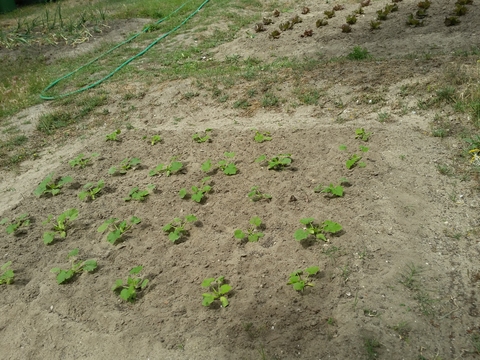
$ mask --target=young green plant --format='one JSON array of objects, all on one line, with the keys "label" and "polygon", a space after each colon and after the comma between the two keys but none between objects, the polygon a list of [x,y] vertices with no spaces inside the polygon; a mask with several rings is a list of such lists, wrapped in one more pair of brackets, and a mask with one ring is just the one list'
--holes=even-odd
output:
[{"label": "young green plant", "polygon": [[157,143],[161,142],[162,139],[161,139],[160,135],[153,135],[151,139],[150,138],[150,142],[152,146],[156,144]]},{"label": "young green plant", "polygon": [[115,284],[113,285],[112,290],[118,294],[122,300],[134,303],[137,297],[137,292],[145,289],[149,282],[149,279],[143,279],[137,275],[143,270],[143,266],[138,266],[133,268],[129,271],[129,275],[126,281],[120,279],[116,280]]},{"label": "young green plant", "polygon": [[359,139],[363,141],[367,142],[372,134],[372,133],[367,132],[363,129],[365,128],[360,128],[355,130],[355,139]]},{"label": "young green plant", "polygon": [[359,161],[363,158],[362,157],[357,155],[358,154],[354,154],[346,161],[346,165],[347,169],[351,169],[357,165],[360,167],[364,167],[367,165],[363,162],[361,162]]},{"label": "young green plant", "polygon": [[271,141],[272,139],[269,132],[267,132],[261,133],[263,132],[256,131],[254,137],[255,142],[260,143],[262,143],[266,141]]},{"label": "young green plant", "polygon": [[72,208],[59,215],[56,220],[55,219],[52,223],[53,215],[49,215],[47,219],[43,223],[43,225],[51,224],[49,223],[52,222],[50,231],[44,232],[43,237],[44,244],[48,245],[54,242],[56,236],[63,239],[67,237],[67,231],[70,226],[69,223],[74,220],[78,217],[78,209]]},{"label": "young green plant", "polygon": [[[11,221],[11,223],[10,221],[9,218],[5,218],[0,221],[0,225],[7,225],[7,226],[6,230],[7,234],[13,234],[18,230],[23,227],[28,227],[30,224],[30,218],[28,213],[26,213],[19,216],[15,219]],[[6,224],[9,223],[10,222],[10,223],[9,225]]]},{"label": "young green plant", "polygon": [[249,242],[257,242],[260,238],[264,237],[264,233],[259,231],[262,227],[262,222],[260,218],[256,216],[250,219],[250,227],[247,231],[246,233],[239,229],[235,230],[234,233],[234,237],[238,239],[243,240],[247,238]]},{"label": "young green plant", "polygon": [[153,184],[149,184],[146,189],[147,190],[140,190],[139,187],[135,187],[131,190],[126,198],[123,199],[126,201],[132,201],[130,200],[142,201],[146,200],[146,197],[155,189],[155,185]]},{"label": "young green plant", "polygon": [[312,287],[315,285],[309,281],[309,277],[316,275],[319,271],[319,266],[315,266],[304,269],[306,270],[297,270],[290,274],[289,279],[287,285],[292,285],[296,291],[303,291],[306,286]]},{"label": "young green plant", "polygon": [[268,160],[267,159],[266,155],[262,155],[255,160],[255,162],[262,163],[266,161],[268,162],[268,166],[267,167],[268,170],[275,170],[279,171],[290,165],[292,162],[291,154],[280,154],[276,156],[275,156]]},{"label": "young green plant", "polygon": [[105,136],[107,142],[108,141],[118,141],[120,140],[116,137],[122,132],[120,131],[122,130],[118,129],[117,130]]},{"label": "young green plant", "polygon": [[155,176],[159,174],[160,173],[164,172],[167,177],[178,172],[183,168],[183,164],[179,161],[175,161],[175,158],[173,158],[170,164],[164,165],[165,164],[160,164],[149,172],[149,176]]},{"label": "young green plant", "polygon": [[325,186],[321,184],[314,188],[314,192],[317,193],[323,193],[330,194],[334,197],[343,197],[344,193],[344,189],[341,185],[337,185],[335,186],[331,182],[329,186]]},{"label": "young green plant", "polygon": [[60,193],[61,189],[64,185],[73,181],[73,179],[68,176],[64,177],[57,181],[53,180],[53,173],[51,173],[39,184],[34,192],[34,194],[38,197],[45,195],[50,194],[54,196]]},{"label": "young green plant", "polygon": [[201,203],[204,198],[206,194],[212,191],[212,187],[206,183],[210,182],[211,177],[206,177],[201,180],[201,185],[199,186],[192,186],[191,189],[192,193],[190,195],[187,191],[186,188],[182,188],[179,192],[179,194],[180,198],[185,199],[188,197],[197,202],[197,203]]},{"label": "young green plant", "polygon": [[198,143],[209,142],[211,141],[209,133],[213,130],[209,128],[205,130],[203,134],[199,133],[195,133],[192,137],[193,140]]},{"label": "young green plant", "polygon": [[11,261],[6,262],[8,263],[3,264],[0,268],[0,285],[3,284],[12,284],[14,281],[14,272],[10,267],[12,263]]},{"label": "young green plant", "polygon": [[247,195],[253,202],[255,202],[263,200],[270,201],[272,197],[271,195],[264,193],[263,193],[259,190],[257,186],[253,186],[250,191]]},{"label": "young green plant", "polygon": [[208,307],[217,300],[219,300],[222,307],[226,308],[229,304],[227,297],[227,294],[233,289],[230,285],[225,283],[224,275],[217,278],[207,278],[202,282],[201,286],[210,290],[210,292],[201,294],[203,298],[202,305]]},{"label": "young green plant", "polygon": [[97,267],[97,263],[95,259],[90,259],[83,261],[75,262],[76,257],[79,251],[77,247],[69,253],[67,257],[71,262],[71,266],[70,269],[64,270],[60,268],[52,268],[50,271],[58,276],[56,278],[58,284],[66,283],[74,278],[76,274],[86,271],[87,272],[93,272]]},{"label": "young green plant", "polygon": [[83,169],[84,168],[90,164],[93,157],[97,157],[100,155],[97,153],[93,153],[89,156],[85,156],[83,153],[81,153],[74,159],[69,161],[69,165],[73,168],[77,166]]},{"label": "young green plant", "polygon": [[133,226],[140,223],[141,219],[137,217],[133,216],[127,221],[127,220],[120,221],[120,220],[116,218],[111,218],[105,221],[96,231],[104,233],[108,229],[109,231],[107,237],[107,241],[111,243],[111,244],[115,244],[122,236],[126,232],[130,230]]},{"label": "young green plant", "polygon": [[128,170],[134,169],[141,164],[141,160],[138,158],[126,158],[120,163],[119,167],[111,167],[108,172],[111,175],[118,175],[116,174],[122,175],[126,174]]},{"label": "young green plant", "polygon": [[[234,162],[229,162],[229,160],[220,160],[218,163],[218,167],[227,175],[233,175],[237,174],[238,170]],[[235,156],[235,152],[225,152],[224,155],[227,159],[231,159]]]},{"label": "young green plant", "polygon": [[191,213],[183,218],[178,217],[169,223],[165,225],[162,229],[168,236],[170,241],[174,243],[181,239],[182,237],[190,235],[188,230],[186,226],[190,223],[193,223],[197,221],[197,217]]},{"label": "young green plant", "polygon": [[314,218],[302,218],[299,222],[305,226],[301,229],[297,229],[294,234],[294,238],[298,241],[305,240],[313,236],[315,239],[320,240],[327,242],[326,233],[334,234],[339,232],[342,230],[342,226],[335,222],[329,220],[325,220],[321,225],[316,224]]},{"label": "young green plant", "polygon": [[94,200],[98,194],[104,187],[104,180],[102,179],[97,182],[97,184],[92,183],[88,183],[83,186],[83,191],[81,191],[78,195],[79,199],[83,201],[84,200],[88,198],[92,200]]}]

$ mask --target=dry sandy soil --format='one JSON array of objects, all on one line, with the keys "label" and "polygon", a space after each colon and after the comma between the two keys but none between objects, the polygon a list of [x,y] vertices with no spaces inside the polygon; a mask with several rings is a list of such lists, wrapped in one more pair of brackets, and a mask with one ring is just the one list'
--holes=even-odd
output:
[{"label": "dry sandy soil", "polygon": [[[395,359],[473,359],[479,356],[474,347],[480,333],[479,286],[480,282],[479,195],[475,180],[464,181],[438,173],[437,165],[459,163],[458,150],[465,145],[456,137],[432,137],[431,123],[438,112],[453,129],[468,124],[468,117],[454,112],[448,107],[425,111],[417,107],[418,97],[404,92],[407,86],[435,84],[454,60],[457,65],[462,61],[447,54],[480,45],[480,10],[476,2],[459,26],[445,27],[442,20],[454,6],[452,1],[434,1],[425,28],[407,28],[403,20],[417,5],[412,1],[399,2],[399,9],[376,33],[369,30],[369,23],[385,2],[376,2],[367,8],[350,35],[339,31],[344,17],[359,6],[348,2],[326,28],[317,29],[314,24],[333,4],[311,2],[302,23],[276,40],[267,39],[276,24],[253,37],[253,25],[241,30],[235,40],[211,51],[218,60],[233,55],[261,57],[265,62],[281,56],[313,56],[319,52],[328,58],[348,54],[355,45],[365,46],[379,61],[332,62],[310,72],[309,86],[323,92],[318,105],[294,105],[288,101],[273,110],[254,103],[249,110],[234,109],[231,103],[219,103],[189,80],[156,84],[134,83],[122,90],[105,83],[113,98],[86,122],[101,125],[84,137],[45,150],[37,160],[23,163],[18,173],[1,173],[1,218],[30,214],[33,224],[15,236],[2,232],[0,245],[2,262],[13,261],[15,284],[1,287],[0,341],[3,359]],[[217,163],[226,151],[234,151],[239,173],[230,177],[217,170],[210,174],[213,190],[201,204],[179,198],[178,190],[196,185],[206,176],[199,167],[207,158]],[[303,217],[336,221],[344,229],[326,242],[300,243],[293,236]],[[58,285],[50,268],[68,266],[67,253],[79,247],[79,260],[96,259],[99,266],[95,273],[83,273],[67,284]],[[111,289],[116,279],[126,279],[129,269],[143,264],[142,276],[150,281],[133,304],[122,301]],[[232,287],[229,307],[202,307],[202,280],[223,275]],[[42,240],[47,215],[57,216],[69,208],[77,208],[80,216],[72,222],[66,237],[46,246]],[[142,219],[114,246],[97,229],[107,218],[127,219],[133,215]],[[198,219],[182,242],[171,243],[161,228],[173,218],[194,213]],[[36,198],[32,193],[48,173],[74,178],[57,196]],[[314,286],[297,293],[287,282],[290,272],[318,265],[321,271],[312,279]],[[252,216],[263,219],[265,236],[257,242],[241,242],[233,237],[234,229],[246,229]],[[270,156],[289,153],[294,161],[283,171],[269,170],[254,160],[262,154]],[[130,130],[123,128],[118,142],[105,142],[105,135],[115,130],[112,119],[122,116],[122,108],[136,106],[129,114]],[[343,197],[333,198],[313,191],[318,184],[338,183],[345,176],[349,182]],[[106,186],[94,201],[80,201],[77,195],[84,184],[104,179]],[[185,165],[181,173],[149,177],[150,170],[174,157]],[[121,176],[108,175],[108,169],[133,156],[141,159],[141,165]],[[122,200],[134,186],[142,188],[154,183],[156,188],[144,202]],[[89,154],[100,153],[86,169],[71,168],[67,162],[81,153]],[[271,201],[252,202],[246,195],[254,185],[272,196]],[[212,127],[212,141],[199,144],[192,140],[192,134]],[[354,153],[362,155],[365,167],[346,168],[345,161]],[[255,143],[253,128],[271,133],[272,141]],[[372,133],[367,143],[355,138],[358,127]],[[39,107],[18,114],[38,121]],[[284,94],[294,85],[283,82],[271,91]],[[121,97],[126,92],[142,92],[143,96],[124,101]],[[274,21],[279,22],[302,10],[298,7]],[[159,133],[163,141],[152,146],[148,139]],[[461,69],[471,70],[475,66],[467,57]],[[300,34],[311,27],[314,36],[301,38]],[[188,99],[181,94],[197,90],[199,95]],[[239,83],[234,89],[241,95],[248,89]],[[379,122],[379,113],[390,114],[386,122]],[[41,112],[49,112],[52,104],[41,105]],[[368,152],[362,153],[359,146],[368,146]],[[432,57],[423,53],[447,53]]]}]

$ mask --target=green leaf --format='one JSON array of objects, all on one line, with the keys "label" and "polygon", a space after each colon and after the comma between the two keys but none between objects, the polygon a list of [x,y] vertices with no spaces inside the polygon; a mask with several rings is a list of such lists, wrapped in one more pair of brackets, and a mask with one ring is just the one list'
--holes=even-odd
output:
[{"label": "green leaf", "polygon": [[107,241],[112,244],[116,244],[115,243],[121,236],[121,232],[119,229],[115,229],[115,230],[108,233],[107,237]]},{"label": "green leaf", "polygon": [[48,245],[49,244],[53,242],[55,234],[54,232],[46,232],[43,234],[43,238],[44,244]]},{"label": "green leaf", "polygon": [[185,188],[181,188],[183,189],[180,189],[179,194],[180,198],[183,198],[181,199],[185,198],[186,194],[187,196],[187,192]]},{"label": "green leaf", "polygon": [[343,196],[343,192],[344,190],[342,186],[338,185],[339,186],[334,187],[331,189],[331,193],[336,196],[342,197]]},{"label": "green leaf", "polygon": [[266,155],[262,155],[258,157],[255,161],[256,162],[262,162],[266,160]]},{"label": "green leaf", "polygon": [[118,278],[112,288],[112,291],[114,291],[118,289],[123,287],[123,280],[119,279]]},{"label": "green leaf", "polygon": [[196,216],[192,214],[185,216],[185,220],[188,222],[194,222],[198,220]]},{"label": "green leaf", "polygon": [[203,281],[201,285],[201,286],[206,288],[210,287],[210,286],[214,281],[215,283],[215,278],[208,278],[204,280]]},{"label": "green leaf", "polygon": [[74,249],[68,253],[67,257],[69,257],[67,258],[73,257],[78,255],[79,250],[80,249],[76,248]]},{"label": "green leaf", "polygon": [[135,275],[139,273],[143,270],[143,266],[138,266],[133,268],[128,272],[132,275]]},{"label": "green leaf", "polygon": [[323,228],[321,229],[325,232],[334,233],[336,233],[342,230],[342,226],[339,224],[335,222],[329,220],[325,220],[323,223]]},{"label": "green leaf", "polygon": [[57,267],[58,268],[53,268],[49,271],[56,274],[58,274],[61,270],[61,269]]},{"label": "green leaf", "polygon": [[234,231],[234,237],[241,240],[242,239],[244,239],[246,235],[245,234],[242,230],[237,229],[237,230]]},{"label": "green leaf", "polygon": [[148,279],[144,279],[140,287],[142,290],[148,285],[149,281]]},{"label": "green leaf", "polygon": [[0,221],[0,225],[4,225],[10,220],[8,218],[4,218]]},{"label": "green leaf", "polygon": [[227,292],[231,291],[232,287],[228,284],[222,284],[224,285],[220,286],[219,290],[219,294],[223,295],[229,293]]},{"label": "green leaf", "polygon": [[208,293],[204,293],[203,295],[202,293],[203,298],[202,305],[207,307],[211,305],[215,299],[215,298],[212,294]]},{"label": "green leaf", "polygon": [[87,260],[83,263],[83,267],[82,265],[84,271],[90,272],[94,271],[97,267],[97,263],[96,260],[90,259],[88,260]]},{"label": "green leaf", "polygon": [[104,232],[109,226],[111,224],[117,221],[119,219],[115,218],[110,218],[101,225],[97,230],[97,232]]},{"label": "green leaf", "polygon": [[124,288],[120,293],[120,298],[125,301],[134,302],[134,301],[136,298],[136,292],[134,288],[132,287],[128,287],[130,288]]},{"label": "green leaf", "polygon": [[346,161],[346,165],[347,169],[351,169],[362,157],[359,156],[355,154],[353,154],[350,158],[350,159]]},{"label": "green leaf", "polygon": [[195,202],[200,203],[202,201],[203,197],[203,193],[204,192],[200,191],[196,193],[193,193],[191,196],[192,200],[197,201]]},{"label": "green leaf", "polygon": [[208,160],[204,162],[201,166],[201,170],[205,172],[207,172],[211,169],[212,165],[212,163],[210,159],[208,159]]},{"label": "green leaf", "polygon": [[220,301],[222,305],[224,308],[228,306],[229,304],[229,303],[226,297],[222,296],[220,297]]},{"label": "green leaf", "polygon": [[170,171],[174,173],[175,172],[180,171],[178,170],[182,169],[183,165],[181,162],[175,161],[176,162],[172,162],[170,166]]},{"label": "green leaf", "polygon": [[170,241],[174,242],[180,238],[182,236],[176,231],[170,232],[168,236]]},{"label": "green leaf", "polygon": [[235,164],[233,163],[229,163],[225,168],[223,171],[226,175],[235,175],[237,172],[237,168]]},{"label": "green leaf", "polygon": [[317,266],[314,266],[310,267],[304,270],[310,275],[314,275],[318,273],[319,271],[319,267]]},{"label": "green leaf", "polygon": [[258,233],[253,233],[248,236],[249,243],[250,242],[257,242],[260,238],[264,237],[264,234],[260,232],[256,232]]},{"label": "green leaf", "polygon": [[308,232],[302,229],[297,229],[294,234],[294,238],[298,241],[300,241],[308,238],[309,234]]},{"label": "green leaf", "polygon": [[252,217],[250,221],[250,224],[255,225],[253,226],[259,227],[262,223],[261,219],[257,216],[253,217]]},{"label": "green leaf", "polygon": [[13,233],[18,229],[19,225],[20,224],[9,224],[11,225],[7,226],[6,230],[7,234],[11,234]]},{"label": "green leaf", "polygon": [[363,152],[368,152],[369,148],[365,146],[360,146],[359,149]]},{"label": "green leaf", "polygon": [[300,219],[300,223],[305,225],[309,225],[315,221],[315,219],[310,217],[311,218],[304,218]]},{"label": "green leaf", "polygon": [[172,228],[173,230],[173,226],[170,224],[165,224],[167,225],[163,226],[162,230],[165,232],[169,232]]},{"label": "green leaf", "polygon": [[301,291],[303,290],[305,286],[305,282],[303,281],[299,281],[294,283],[293,284],[293,288],[297,291]]},{"label": "green leaf", "polygon": [[69,183],[73,181],[73,178],[69,176],[68,176],[61,178],[61,179],[58,183],[57,185],[60,187],[61,187],[65,184]]},{"label": "green leaf", "polygon": [[342,145],[339,146],[339,150],[343,151],[347,150],[347,146],[342,144]]},{"label": "green leaf", "polygon": [[129,221],[130,221],[131,224],[136,224],[141,223],[141,219],[135,216],[132,216]]}]

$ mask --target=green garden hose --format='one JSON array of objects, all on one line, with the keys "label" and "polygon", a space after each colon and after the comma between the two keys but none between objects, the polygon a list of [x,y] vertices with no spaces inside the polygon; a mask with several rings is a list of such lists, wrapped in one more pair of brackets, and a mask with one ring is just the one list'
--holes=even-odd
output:
[{"label": "green garden hose", "polygon": [[[88,90],[100,84],[111,77],[129,63],[145,54],[149,50],[160,41],[177,30],[193,17],[197,13],[210,1],[208,0],[204,0],[202,4],[178,25],[153,41],[144,49],[124,62],[110,73],[104,77],[94,82],[79,89],[69,92],[54,96],[50,96],[46,95],[46,92],[55,86],[60,82],[70,77],[82,69],[87,67],[120,47],[132,41],[142,34],[148,31],[150,27],[145,28],[140,32],[132,36],[128,39],[118,44],[94,59],[62,77],[52,82],[44,89],[40,95],[40,98],[44,100],[54,100],[62,98]],[[167,20],[179,11],[186,5],[193,0],[188,0],[169,15],[157,21],[154,25],[157,25]]]}]

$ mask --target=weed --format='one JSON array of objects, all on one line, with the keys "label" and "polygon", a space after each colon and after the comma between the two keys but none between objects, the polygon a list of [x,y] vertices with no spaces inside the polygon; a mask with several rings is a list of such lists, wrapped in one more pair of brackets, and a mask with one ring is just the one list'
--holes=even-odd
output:
[{"label": "weed", "polygon": [[336,264],[336,258],[341,255],[340,249],[338,247],[334,246],[330,246],[322,251],[323,253],[331,259],[334,264]]},{"label": "weed", "polygon": [[79,199],[83,201],[87,198],[89,198],[92,200],[94,200],[99,192],[103,189],[104,185],[104,180],[99,180],[96,185],[93,183],[88,183],[83,186],[84,190],[79,193],[78,195]]},{"label": "weed", "polygon": [[382,113],[378,113],[378,121],[382,123],[386,122],[390,118],[390,114],[387,112],[380,112]]},{"label": "weed", "polygon": [[14,281],[14,272],[11,268],[10,270],[9,268],[13,262],[9,261],[7,263],[3,264],[0,268],[0,285],[3,284],[12,284]]},{"label": "weed", "polygon": [[270,201],[272,197],[271,195],[263,193],[260,190],[259,191],[257,186],[253,186],[250,191],[247,195],[253,202],[255,202],[263,200]]},{"label": "weed", "polygon": [[108,141],[120,141],[117,137],[121,132],[120,128],[119,130],[118,128],[117,130],[105,136],[107,142]]},{"label": "weed", "polygon": [[344,188],[340,185],[335,186],[332,183],[328,186],[324,186],[321,184],[314,188],[314,192],[317,193],[328,193],[334,196],[339,197],[343,197],[344,192]]},{"label": "weed", "polygon": [[208,307],[217,300],[219,300],[223,308],[228,307],[229,303],[226,295],[232,290],[232,287],[228,284],[225,283],[224,275],[217,278],[208,278],[202,281],[201,286],[210,290],[210,292],[201,294],[203,298],[202,305]]},{"label": "weed", "polygon": [[121,221],[116,218],[111,218],[105,221],[97,230],[97,231],[102,233],[108,229],[109,231],[107,237],[107,241],[112,244],[114,244],[121,238],[123,234],[131,229],[135,225],[140,223],[141,219],[137,217],[133,216],[128,221],[126,220]]},{"label": "weed", "polygon": [[198,143],[209,142],[211,141],[210,134],[210,132],[213,130],[209,128],[206,128],[203,134],[195,133],[192,137],[193,140]]},{"label": "weed", "polygon": [[298,95],[299,100],[303,103],[307,105],[317,105],[320,97],[321,96],[318,90],[314,89],[303,91]]},{"label": "weed", "polygon": [[401,273],[399,282],[406,287],[411,290],[416,290],[418,287],[418,278],[422,270],[421,268],[416,266],[412,263],[413,264],[407,264],[405,269],[403,273]]},{"label": "weed", "polygon": [[313,235],[316,239],[321,240],[327,242],[326,234],[329,233],[333,234],[337,233],[342,230],[342,226],[335,222],[329,220],[325,220],[320,226],[316,224],[314,218],[301,218],[300,223],[304,225],[304,229],[297,229],[294,234],[294,238],[298,241],[301,241],[307,239]]},{"label": "weed", "polygon": [[233,104],[233,108],[237,109],[238,108],[245,109],[252,105],[245,99],[240,99],[242,100],[238,100]]},{"label": "weed", "polygon": [[51,173],[38,185],[34,193],[37,197],[41,197],[43,195],[50,194],[54,196],[60,193],[61,188],[66,184],[71,182],[74,180],[68,176],[64,177],[57,181],[53,180],[53,173]]},{"label": "weed", "polygon": [[384,9],[384,10],[381,9],[377,11],[377,20],[379,20],[383,21],[387,20],[387,17],[389,13],[389,11]]},{"label": "weed", "polygon": [[257,131],[255,132],[254,138],[255,142],[260,143],[264,142],[265,141],[271,141],[272,139],[269,132],[264,132],[264,133]]},{"label": "weed", "polygon": [[138,201],[142,201],[146,200],[146,197],[155,189],[155,185],[153,184],[149,184],[146,190],[139,190],[139,187],[135,187],[131,189],[128,195],[124,200],[127,201],[135,200]]},{"label": "weed", "polygon": [[234,237],[241,240],[248,238],[249,243],[250,242],[257,242],[260,238],[264,237],[264,233],[257,231],[262,228],[262,222],[260,218],[256,216],[250,219],[250,227],[245,234],[242,230],[238,229],[234,231]]},{"label": "weed", "polygon": [[37,127],[38,130],[45,133],[45,134],[49,135],[53,134],[56,130],[67,126],[73,122],[72,115],[68,112],[54,112],[56,113],[45,114],[41,115]]},{"label": "weed", "polygon": [[357,165],[357,162],[359,167],[365,167],[365,163],[359,161],[363,158],[362,157],[355,154],[354,154],[346,161],[346,165],[347,169],[351,169]]},{"label": "weed", "polygon": [[149,172],[149,176],[155,176],[162,172],[164,172],[167,177],[182,170],[183,166],[182,162],[175,161],[175,158],[172,158],[171,163],[167,165],[161,164],[160,164]]},{"label": "weed", "polygon": [[152,146],[156,144],[156,143],[160,143],[162,139],[161,139],[160,135],[156,134],[155,136],[154,134],[150,140],[150,142]]},{"label": "weed", "polygon": [[319,266],[314,266],[304,269],[306,270],[297,270],[290,274],[289,279],[286,285],[292,285],[296,291],[303,291],[306,285],[313,288],[314,284],[308,281],[309,277],[316,275],[319,271]]},{"label": "weed", "polygon": [[359,139],[366,142],[371,138],[369,137],[373,134],[371,133],[366,132],[364,128],[360,128],[355,130],[355,139]]},{"label": "weed", "polygon": [[193,223],[197,221],[197,217],[191,214],[184,217],[183,219],[178,217],[171,222],[165,225],[162,229],[165,233],[167,233],[170,241],[175,242],[180,239],[184,236],[188,236],[189,233],[186,227],[188,223]]},{"label": "weed", "polygon": [[131,303],[135,302],[137,296],[137,292],[145,289],[149,282],[149,279],[143,279],[137,275],[143,270],[143,266],[138,266],[133,268],[129,271],[129,275],[126,281],[120,279],[116,280],[114,286],[113,284],[112,290],[118,294],[122,300],[127,301]]},{"label": "weed", "polygon": [[[474,333],[471,338],[471,342],[474,348],[474,351],[478,354],[480,354],[480,334],[476,333]],[[0,279],[0,285],[1,283],[1,277]]]},{"label": "weed", "polygon": [[81,167],[79,168],[84,168],[89,165],[93,157],[97,157],[100,155],[97,153],[93,153],[89,156],[86,156],[82,153],[81,153],[74,159],[69,161],[69,165],[73,168],[76,166]]},{"label": "weed", "polygon": [[[276,171],[283,170],[285,167],[289,166],[292,162],[291,154],[278,154],[280,155],[275,156],[269,160],[268,161],[267,159],[268,163],[267,169],[270,170],[278,170]],[[259,162],[260,163],[264,162],[267,158],[266,155],[262,155],[256,159],[255,162]]]},{"label": "weed", "polygon": [[71,266],[69,270],[65,270],[58,268],[52,268],[50,271],[58,276],[56,278],[58,284],[65,283],[73,279],[75,275],[84,271],[89,272],[93,272],[97,268],[97,264],[96,260],[92,259],[84,260],[86,261],[75,262],[75,258],[78,254],[79,250],[77,248],[71,251],[70,251],[67,257],[71,262]]},{"label": "weed", "polygon": [[346,18],[346,23],[350,25],[354,25],[357,21],[357,19],[355,15],[348,15]]},{"label": "weed", "polygon": [[365,350],[367,354],[367,358],[370,360],[373,360],[378,358],[378,354],[376,349],[380,348],[381,346],[380,342],[377,340],[373,338],[368,338],[364,340],[364,344]]},{"label": "weed", "polygon": [[430,316],[434,314],[435,313],[435,309],[433,305],[434,301],[436,300],[432,299],[428,293],[423,291],[418,291],[413,298],[419,303],[420,307],[420,311],[426,316]]},{"label": "weed", "polygon": [[[6,229],[7,234],[13,234],[19,229],[23,227],[28,227],[30,224],[30,217],[28,213],[26,213],[19,216],[15,219],[10,222]],[[8,218],[4,218],[0,221],[0,225],[5,225],[10,221]]]},{"label": "weed", "polygon": [[397,332],[401,340],[409,341],[408,340],[408,336],[411,330],[411,326],[405,321],[406,322],[401,322],[396,325],[392,326],[393,330]]},{"label": "weed", "polygon": [[347,59],[352,60],[364,60],[369,59],[372,57],[371,56],[366,48],[363,48],[359,46],[355,46],[352,51],[347,55]]},{"label": "weed", "polygon": [[268,92],[267,92],[262,99],[262,106],[265,107],[275,107],[279,105],[279,100],[277,96],[272,93]]},{"label": "weed", "polygon": [[[65,238],[67,234],[67,230],[69,226],[69,222],[75,220],[78,216],[78,209],[72,208],[59,215],[56,220],[52,223],[51,227],[51,231],[44,232],[43,236],[43,240],[46,245],[51,244],[54,240],[56,235],[61,238]],[[42,225],[47,225],[52,221],[53,217],[52,215],[49,215]]]},{"label": "weed", "polygon": [[381,21],[371,20],[370,24],[370,28],[371,30],[375,30],[379,29],[381,25]]},{"label": "weed", "polygon": [[448,176],[452,176],[453,174],[453,169],[447,165],[445,164],[438,164],[436,167],[440,174]]},{"label": "weed", "polygon": [[134,169],[141,164],[141,160],[137,158],[126,158],[120,163],[119,167],[112,167],[108,170],[108,174],[113,175],[118,175],[116,174],[122,175],[126,174],[128,170]]},{"label": "weed", "polygon": [[[236,174],[238,170],[234,162],[228,162],[228,160],[222,160],[218,162],[218,167],[227,175],[234,175]],[[224,155],[227,158],[232,158],[236,155],[235,154],[234,152],[225,152]]]},{"label": "weed", "polygon": [[184,199],[190,196],[192,200],[196,201],[198,203],[202,202],[204,195],[212,191],[212,186],[205,184],[210,181],[211,177],[206,177],[201,180],[201,185],[197,187],[198,186],[192,186],[191,188],[192,192],[191,196],[184,187],[179,192],[179,194],[180,198]]}]

